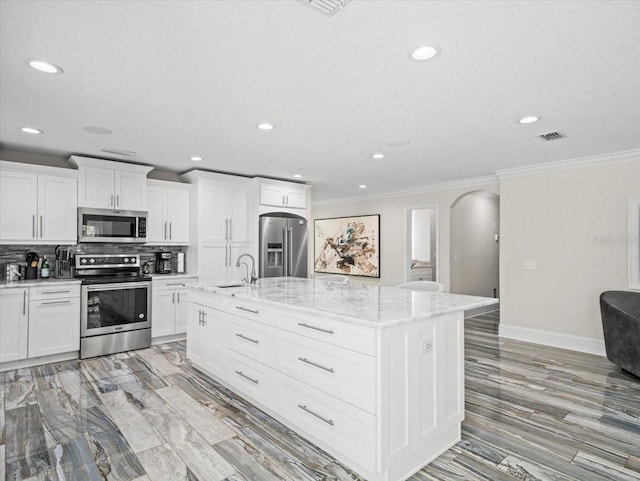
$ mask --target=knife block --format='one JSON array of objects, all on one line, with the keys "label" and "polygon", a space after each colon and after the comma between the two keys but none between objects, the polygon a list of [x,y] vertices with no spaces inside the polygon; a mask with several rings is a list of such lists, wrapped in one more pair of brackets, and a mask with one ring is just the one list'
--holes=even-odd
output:
[{"label": "knife block", "polygon": [[37,267],[32,267],[28,266],[26,267],[25,278],[27,280],[32,280],[37,279],[37,275],[38,271]]}]

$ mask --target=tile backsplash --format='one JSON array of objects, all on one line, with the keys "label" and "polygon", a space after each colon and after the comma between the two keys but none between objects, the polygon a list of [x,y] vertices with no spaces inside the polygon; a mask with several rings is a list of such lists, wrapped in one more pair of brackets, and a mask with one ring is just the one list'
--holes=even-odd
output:
[{"label": "tile backsplash", "polygon": [[[70,250],[72,254],[90,254],[94,253],[107,254],[129,253],[140,254],[142,267],[145,263],[149,263],[150,272],[153,273],[155,265],[155,252],[172,252],[174,255],[172,259],[172,270],[176,272],[177,262],[175,254],[179,252],[186,252],[186,246],[155,246],[135,244],[82,243],[74,246],[61,246],[61,249],[65,249]],[[25,257],[27,252],[36,252],[42,260],[45,254],[49,260],[55,260],[55,245],[0,245],[0,272],[4,273],[4,265],[12,263],[25,264]]]}]

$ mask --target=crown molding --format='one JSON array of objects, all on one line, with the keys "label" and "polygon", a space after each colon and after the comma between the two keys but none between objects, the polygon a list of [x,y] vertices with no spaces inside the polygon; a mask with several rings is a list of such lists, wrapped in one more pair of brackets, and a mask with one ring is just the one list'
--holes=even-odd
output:
[{"label": "crown molding", "polygon": [[497,170],[496,174],[501,180],[514,177],[568,170],[585,167],[636,160],[640,160],[640,148],[626,151],[597,155],[546,163],[506,169]]},{"label": "crown molding", "polygon": [[431,192],[481,186],[485,186],[489,184],[499,184],[499,178],[494,175],[478,177],[473,178],[450,181],[422,186],[392,191],[384,193],[346,197],[335,199],[317,201],[313,201],[313,205],[328,205],[339,204],[347,202],[353,202],[392,198]]}]

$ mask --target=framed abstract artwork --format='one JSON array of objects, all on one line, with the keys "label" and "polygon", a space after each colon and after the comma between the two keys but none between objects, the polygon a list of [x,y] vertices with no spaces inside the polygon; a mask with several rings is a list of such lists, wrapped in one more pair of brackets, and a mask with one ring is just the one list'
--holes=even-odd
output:
[{"label": "framed abstract artwork", "polygon": [[331,218],[314,220],[314,272],[380,278],[380,247],[379,243],[380,215],[363,215],[365,216]]}]

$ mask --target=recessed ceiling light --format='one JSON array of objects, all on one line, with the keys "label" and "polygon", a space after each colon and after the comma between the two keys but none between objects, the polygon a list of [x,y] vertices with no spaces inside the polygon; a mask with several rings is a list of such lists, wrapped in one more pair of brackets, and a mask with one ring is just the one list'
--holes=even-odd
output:
[{"label": "recessed ceiling light", "polygon": [[373,160],[374,159],[381,159],[385,157],[383,153],[376,153],[372,155]]},{"label": "recessed ceiling light", "polygon": [[294,173],[293,178],[301,178],[304,176],[301,174],[295,174]]},{"label": "recessed ceiling light", "polygon": [[518,120],[518,123],[522,124],[526,124],[533,123],[539,120],[539,117],[533,116],[527,116]]},{"label": "recessed ceiling light", "polygon": [[31,58],[24,59],[28,65],[32,68],[41,72],[52,74],[59,74],[63,73],[63,69],[56,65],[42,60]]},{"label": "recessed ceiling light", "polygon": [[411,54],[411,59],[418,61],[422,61],[430,59],[436,57],[440,52],[439,48],[435,46],[428,45],[426,46],[422,46],[414,50]]},{"label": "recessed ceiling light", "polygon": [[274,125],[266,122],[262,122],[257,125],[257,128],[261,130],[270,130],[274,129]]},{"label": "recessed ceiling light", "polygon": [[192,156],[191,155],[190,160],[195,162],[199,162],[203,160],[203,158],[199,156]]},{"label": "recessed ceiling light", "polygon": [[109,135],[113,133],[112,130],[106,128],[94,126],[87,126],[82,128],[86,132],[99,135]]},{"label": "recessed ceiling light", "polygon": [[358,184],[358,188],[362,189],[366,189],[367,187],[368,186],[364,184],[360,184],[359,186]]},{"label": "recessed ceiling light", "polygon": [[30,134],[42,134],[43,132],[42,130],[30,127],[22,127],[20,130],[25,133]]}]

